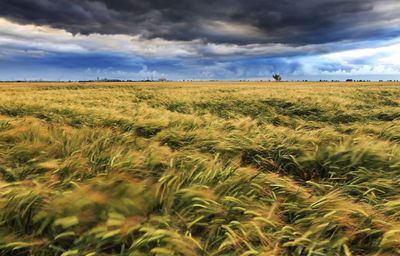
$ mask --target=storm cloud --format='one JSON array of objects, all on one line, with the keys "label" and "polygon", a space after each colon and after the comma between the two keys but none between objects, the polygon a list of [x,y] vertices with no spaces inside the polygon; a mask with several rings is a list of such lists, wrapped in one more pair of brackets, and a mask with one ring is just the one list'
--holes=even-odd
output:
[{"label": "storm cloud", "polygon": [[2,0],[0,4],[0,16],[21,24],[33,24],[41,26],[46,25],[54,28],[63,29],[74,34],[123,34],[141,37],[145,39],[158,38],[175,41],[187,41],[200,40],[206,43],[254,44],[277,43],[296,45],[319,44],[347,40],[360,40],[379,36],[389,38],[398,35],[400,6],[396,0],[283,0],[279,1],[265,0],[249,0],[245,1],[235,0],[171,0],[167,1],[159,0],[149,0],[145,1],[131,0]]}]

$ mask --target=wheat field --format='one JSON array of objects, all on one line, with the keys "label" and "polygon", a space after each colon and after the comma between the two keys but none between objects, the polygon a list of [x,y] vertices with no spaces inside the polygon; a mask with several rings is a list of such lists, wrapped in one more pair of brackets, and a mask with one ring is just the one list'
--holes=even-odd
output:
[{"label": "wheat field", "polygon": [[137,83],[0,83],[0,255],[239,255],[400,255],[400,82],[336,83],[302,82],[190,82]]}]

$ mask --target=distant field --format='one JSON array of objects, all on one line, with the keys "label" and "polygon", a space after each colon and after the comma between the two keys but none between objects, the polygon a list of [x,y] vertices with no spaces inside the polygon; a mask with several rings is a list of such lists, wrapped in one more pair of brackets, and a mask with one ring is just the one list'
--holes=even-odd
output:
[{"label": "distant field", "polygon": [[290,255],[400,255],[400,83],[371,82],[367,83],[223,82],[164,82],[160,83],[80,83],[0,84],[0,255]]}]

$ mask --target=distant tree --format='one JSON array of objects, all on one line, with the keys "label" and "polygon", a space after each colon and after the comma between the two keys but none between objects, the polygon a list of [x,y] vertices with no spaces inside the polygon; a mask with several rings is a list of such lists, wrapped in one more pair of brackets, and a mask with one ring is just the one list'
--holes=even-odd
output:
[{"label": "distant tree", "polygon": [[276,81],[278,82],[282,80],[281,76],[278,74],[273,74],[273,76],[272,76],[275,80]]}]

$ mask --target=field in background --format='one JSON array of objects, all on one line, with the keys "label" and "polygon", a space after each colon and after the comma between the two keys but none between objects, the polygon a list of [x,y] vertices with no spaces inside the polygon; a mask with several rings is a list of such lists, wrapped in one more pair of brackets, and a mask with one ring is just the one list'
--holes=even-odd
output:
[{"label": "field in background", "polygon": [[0,84],[0,255],[288,255],[398,255],[400,246],[400,83],[385,83],[203,82],[166,82],[162,83],[110,83]]}]

